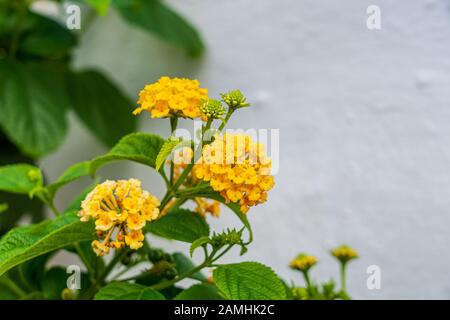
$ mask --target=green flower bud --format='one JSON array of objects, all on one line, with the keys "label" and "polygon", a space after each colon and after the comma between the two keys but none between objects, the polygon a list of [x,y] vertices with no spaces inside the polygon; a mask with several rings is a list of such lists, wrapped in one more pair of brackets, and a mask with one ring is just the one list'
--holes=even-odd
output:
[{"label": "green flower bud", "polygon": [[164,260],[168,262],[173,263],[174,261],[174,260],[171,254],[167,253],[165,253],[163,257],[163,261]]},{"label": "green flower bud", "polygon": [[61,292],[61,296],[62,300],[75,300],[77,295],[74,291],[68,288],[66,288]]},{"label": "green flower bud", "polygon": [[159,249],[151,249],[148,254],[148,256],[149,260],[153,263],[160,261],[164,259],[165,252],[163,250]]},{"label": "green flower bud", "polygon": [[171,280],[175,278],[178,274],[178,272],[175,267],[172,267],[165,270],[165,277],[169,280]]},{"label": "green flower bud", "polygon": [[234,90],[227,92],[228,93],[221,94],[222,100],[231,108],[240,108],[250,106],[250,105],[246,100],[246,98],[240,90]]},{"label": "green flower bud", "polygon": [[220,101],[213,99],[208,99],[203,101],[200,107],[201,112],[208,118],[211,119],[217,119],[221,117],[225,113],[225,109]]}]

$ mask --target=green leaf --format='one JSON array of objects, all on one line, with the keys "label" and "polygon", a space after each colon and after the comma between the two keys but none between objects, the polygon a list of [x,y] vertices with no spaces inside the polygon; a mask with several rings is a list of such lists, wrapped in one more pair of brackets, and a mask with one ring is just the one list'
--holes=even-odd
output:
[{"label": "green leaf", "polygon": [[42,293],[46,300],[61,300],[61,294],[64,289],[67,288],[67,279],[69,275],[65,272],[67,271],[61,267],[53,267],[48,270],[45,274],[41,284],[42,288]]},{"label": "green leaf", "polygon": [[203,197],[218,201],[225,205],[232,210],[244,225],[248,231],[249,233],[249,240],[244,244],[250,244],[253,240],[253,232],[250,224],[248,220],[247,215],[241,212],[240,207],[237,203],[226,203],[225,199],[217,192],[212,190],[212,188],[209,188],[195,195],[197,197]]},{"label": "green leaf", "polygon": [[65,211],[67,212],[70,211],[79,211],[81,207],[81,202],[85,199],[89,192],[90,192],[93,190],[97,183],[95,182],[89,186],[82,191],[79,195],[77,195],[67,207]]},{"label": "green leaf", "polygon": [[75,35],[64,26],[52,19],[32,12],[28,12],[23,27],[16,55],[20,57],[39,57],[55,59],[60,59],[66,56],[77,43],[77,39]]},{"label": "green leaf", "polygon": [[111,0],[86,0],[84,1],[98,11],[97,12],[101,15],[105,15],[109,7]]},{"label": "green leaf", "polygon": [[[174,259],[176,266],[177,271],[179,275],[182,275],[188,272],[194,268],[195,266],[191,260],[182,253],[181,252],[177,252],[172,254],[172,256]],[[208,279],[199,271],[190,276],[189,278],[201,281],[205,281]]]},{"label": "green leaf", "polygon": [[67,75],[67,85],[71,104],[74,110],[77,115],[91,132],[100,140],[108,146],[112,146],[119,141],[121,137],[133,131],[136,126],[136,117],[132,115],[133,103],[107,78],[102,74],[93,70],[76,73],[71,73]]},{"label": "green leaf", "polygon": [[[34,223],[42,221],[44,218],[43,203],[37,198],[30,199],[29,194],[15,194],[13,193],[0,191],[0,202],[7,206],[6,211],[0,214],[0,237],[14,226],[24,217],[30,218],[30,222]],[[0,155],[0,165],[18,164],[22,163],[33,164],[33,160],[30,158],[24,155],[4,136],[0,129],[0,148],[2,152]]]},{"label": "green leaf", "polygon": [[174,298],[174,300],[225,300],[219,293],[217,289],[214,285],[206,283],[201,284],[197,284],[190,287],[183,291]]},{"label": "green leaf", "polygon": [[166,215],[148,224],[148,230],[154,234],[162,237],[191,243],[201,237],[209,235],[209,226],[206,222],[205,219],[196,213],[185,209],[173,209]]},{"label": "green leaf", "polygon": [[262,264],[255,262],[243,262],[241,263],[222,265],[215,269],[213,273],[214,282],[227,299],[238,300],[275,300],[284,299],[286,295],[285,289],[283,283],[273,271],[272,269]]},{"label": "green leaf", "polygon": [[93,174],[102,166],[113,161],[126,160],[137,162],[154,168],[157,155],[163,144],[164,140],[159,136],[151,134],[139,133],[132,133],[122,138],[111,150],[111,151],[104,155],[96,158],[91,161],[91,174]]},{"label": "green leaf", "polygon": [[0,167],[0,190],[9,192],[14,193],[23,194],[27,194],[31,193],[34,189],[42,186],[43,181],[42,174],[39,168],[28,164],[15,164],[11,165]]},{"label": "green leaf", "polygon": [[71,166],[53,183],[46,186],[47,191],[49,192],[51,197],[53,197],[57,190],[63,186],[77,179],[90,173],[90,162],[88,161],[77,163]]},{"label": "green leaf", "polygon": [[95,296],[95,300],[165,300],[164,296],[158,292],[150,288],[141,285],[124,282],[113,282],[102,288]]},{"label": "green leaf", "polygon": [[181,140],[182,139],[170,137],[164,142],[157,156],[155,164],[156,164],[156,170],[159,171],[159,170],[164,163],[166,159],[179,144]]},{"label": "green leaf", "polygon": [[62,141],[67,130],[66,115],[66,108],[68,103],[62,83],[62,74],[43,64],[29,64],[9,63],[5,61],[0,61],[0,124],[6,134],[25,154],[35,157],[40,156],[54,150]]},{"label": "green leaf", "polygon": [[190,256],[192,257],[195,250],[201,246],[206,245],[204,244],[210,243],[211,240],[210,240],[208,236],[204,236],[199,238],[193,242],[192,243],[189,250]]},{"label": "green leaf", "polygon": [[91,222],[81,222],[75,212],[68,212],[52,220],[48,220],[35,225],[26,226],[13,229],[0,239],[0,275],[15,266],[31,259],[52,251],[62,248],[75,242],[93,240],[95,236],[94,228]]},{"label": "green leaf", "polygon": [[192,56],[200,56],[204,50],[204,45],[199,34],[193,26],[182,17],[161,1],[157,0],[114,0],[113,3],[117,8],[123,17],[130,23],[140,27],[159,36],[161,39],[174,44],[183,48]]}]

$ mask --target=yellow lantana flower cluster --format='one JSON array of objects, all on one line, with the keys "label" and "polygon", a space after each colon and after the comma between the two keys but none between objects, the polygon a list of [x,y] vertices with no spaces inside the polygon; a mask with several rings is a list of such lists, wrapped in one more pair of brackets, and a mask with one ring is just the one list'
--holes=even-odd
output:
[{"label": "yellow lantana flower cluster", "polygon": [[342,245],[330,251],[332,252],[330,253],[340,261],[344,263],[345,263],[351,260],[358,258],[358,254],[357,251],[346,245]]},{"label": "yellow lantana flower cluster", "polygon": [[136,115],[145,110],[151,113],[152,118],[161,118],[175,115],[188,118],[196,118],[202,115],[200,108],[201,102],[209,97],[207,88],[200,88],[199,82],[195,80],[180,78],[161,77],[156,83],[146,85],[139,95],[138,103],[140,107],[136,108],[133,113]]},{"label": "yellow lantana flower cluster", "polygon": [[254,142],[249,135],[227,133],[221,136],[216,136],[214,141],[210,144],[205,146],[202,151],[202,156],[193,168],[194,176],[198,179],[208,181],[214,190],[219,192],[227,202],[239,203],[241,211],[245,213],[249,210],[249,207],[265,202],[267,198],[267,191],[273,187],[274,183],[273,176],[270,175],[271,161],[265,154],[264,145]]},{"label": "yellow lantana flower cluster", "polygon": [[[184,147],[174,153],[174,182],[178,179],[188,164],[192,162],[193,154],[192,148]],[[209,201],[204,198],[198,197],[194,199],[196,206],[195,211],[203,217],[206,217],[206,214],[209,213],[214,217],[220,217],[220,202],[213,200]],[[190,172],[187,177],[180,189],[187,187],[195,186],[200,180],[198,179]],[[167,211],[170,210],[171,205],[169,203]],[[166,163],[170,164],[171,160]]]},{"label": "yellow lantana flower cluster", "polygon": [[317,258],[314,256],[303,254],[299,254],[296,258],[291,261],[289,265],[291,269],[298,270],[304,272],[306,272],[313,266],[317,263]]},{"label": "yellow lantana flower cluster", "polygon": [[95,220],[95,226],[98,236],[103,241],[93,240],[92,246],[97,255],[102,256],[108,253],[111,248],[121,248],[127,246],[134,250],[139,249],[143,244],[144,236],[142,229],[148,221],[156,220],[159,215],[159,200],[148,192],[141,189],[141,181],[135,179],[112,181],[108,180],[96,186],[86,197],[83,201],[78,215],[81,221]]}]

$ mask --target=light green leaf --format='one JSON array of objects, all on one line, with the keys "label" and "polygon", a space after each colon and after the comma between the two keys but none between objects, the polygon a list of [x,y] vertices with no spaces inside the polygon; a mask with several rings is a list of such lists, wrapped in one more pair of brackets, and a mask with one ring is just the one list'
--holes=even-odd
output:
[{"label": "light green leaf", "polygon": [[181,140],[182,139],[170,137],[164,142],[157,156],[156,161],[156,170],[159,171],[159,170],[164,163],[166,159],[179,144]]},{"label": "light green leaf", "polygon": [[164,142],[164,140],[159,136],[151,134],[141,133],[132,133],[122,138],[111,150],[111,151],[104,155],[96,158],[91,161],[91,174],[93,174],[102,166],[113,161],[126,160],[134,161],[140,163],[153,167],[155,167],[156,158]]},{"label": "light green leaf", "polygon": [[66,110],[68,103],[62,83],[62,74],[43,64],[23,64],[0,61],[0,124],[6,134],[25,154],[35,157],[40,156],[53,150],[61,143],[65,135],[67,127],[66,118]]},{"label": "light green leaf", "polygon": [[136,117],[132,115],[133,103],[107,78],[102,74],[93,70],[76,73],[71,73],[67,75],[67,88],[69,93],[71,105],[77,115],[95,136],[108,146],[112,146],[119,141],[121,137],[133,131],[136,125]]},{"label": "light green leaf", "polygon": [[213,273],[214,282],[227,299],[238,300],[278,300],[285,299],[286,295],[285,289],[283,283],[273,271],[272,269],[260,263],[254,262],[243,262],[241,263],[222,265],[215,269]]},{"label": "light green leaf", "polygon": [[123,282],[113,282],[102,288],[95,296],[95,300],[165,300],[164,296],[158,292],[152,289],[145,286]]},{"label": "light green leaf", "polygon": [[63,186],[77,179],[90,173],[90,162],[88,161],[77,163],[71,166],[53,183],[46,186],[47,191],[49,192],[51,197],[53,197],[57,190]]},{"label": "light green leaf", "polygon": [[179,46],[185,49],[191,56],[200,56],[204,50],[204,45],[199,34],[193,26],[182,17],[161,1],[157,0],[136,0],[132,1],[126,0],[113,0],[113,4],[117,7],[122,16],[130,23],[140,27],[159,36],[161,39]]},{"label": "light green leaf", "polygon": [[27,194],[31,193],[34,189],[42,186],[43,181],[42,174],[39,168],[28,164],[13,164],[0,167],[0,190],[9,192],[14,193],[23,194]]},{"label": "light green leaf", "polygon": [[[179,275],[182,275],[188,272],[194,268],[195,266],[191,260],[181,252],[177,252],[172,254],[172,256],[174,259],[177,271]],[[208,279],[199,271],[190,276],[189,278],[201,281],[205,281]]]},{"label": "light green leaf", "polygon": [[219,293],[217,289],[214,285],[206,283],[201,284],[197,284],[190,287],[183,291],[174,298],[174,300],[225,300]]},{"label": "light green leaf", "polygon": [[13,229],[0,239],[0,275],[15,266],[33,258],[64,247],[75,242],[93,240],[95,237],[94,227],[91,222],[81,222],[75,212],[68,212],[52,220],[48,220],[35,225],[26,226]]},{"label": "light green leaf", "polygon": [[97,12],[101,15],[105,15],[109,7],[111,0],[86,0],[84,1],[98,11]]},{"label": "light green leaf", "polygon": [[192,243],[189,250],[190,256],[192,257],[195,250],[201,246],[202,246],[210,242],[210,241],[209,237],[205,236],[200,238],[199,238]]},{"label": "light green leaf", "polygon": [[196,213],[185,209],[170,210],[168,214],[155,221],[148,224],[148,230],[154,234],[162,237],[191,243],[201,237],[209,235],[209,226],[206,222],[205,219]]}]

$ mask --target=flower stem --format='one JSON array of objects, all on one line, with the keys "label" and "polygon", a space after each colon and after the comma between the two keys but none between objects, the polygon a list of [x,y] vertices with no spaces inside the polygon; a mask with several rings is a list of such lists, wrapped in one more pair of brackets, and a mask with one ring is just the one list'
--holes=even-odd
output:
[{"label": "flower stem", "polygon": [[342,263],[340,264],[340,268],[341,286],[341,291],[346,291],[346,263]]}]

